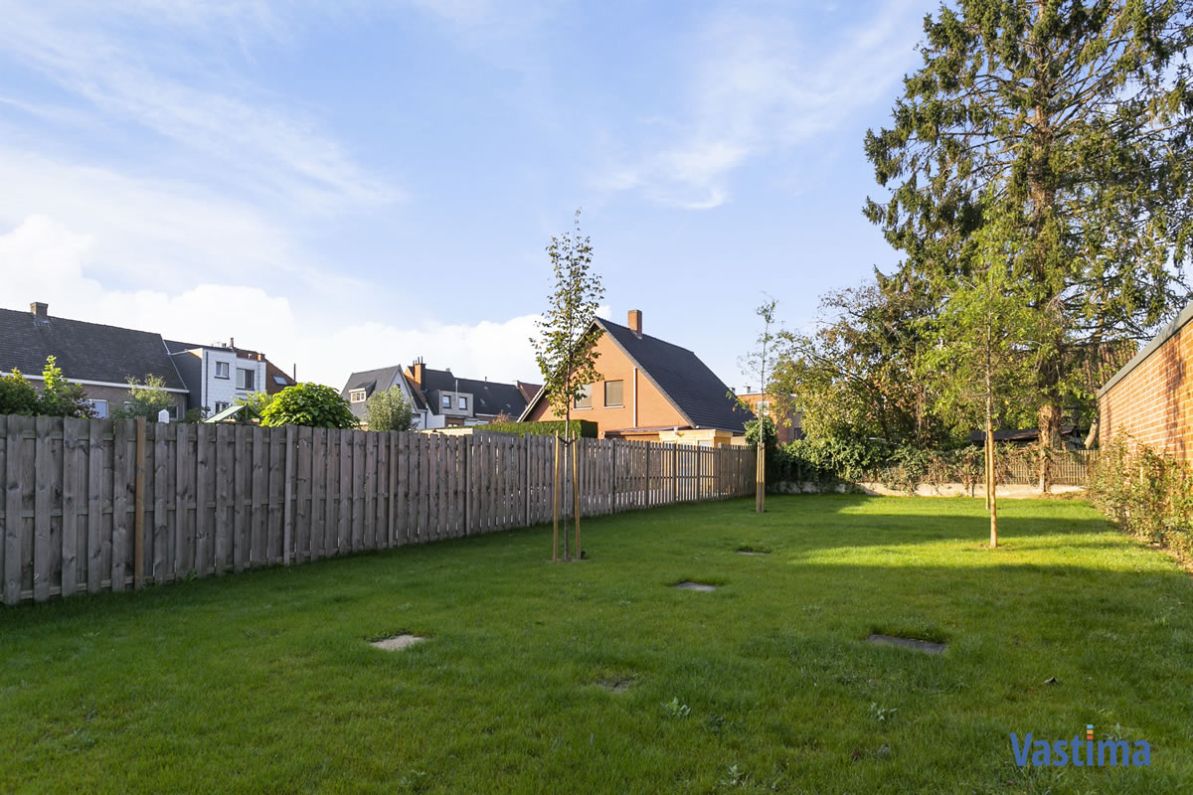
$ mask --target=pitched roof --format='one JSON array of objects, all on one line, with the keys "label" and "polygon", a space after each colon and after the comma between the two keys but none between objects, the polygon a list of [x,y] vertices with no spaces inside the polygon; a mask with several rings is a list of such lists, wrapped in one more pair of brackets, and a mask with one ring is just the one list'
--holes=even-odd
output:
[{"label": "pitched roof", "polygon": [[0,371],[5,372],[17,368],[27,375],[40,375],[47,357],[56,355],[58,365],[68,379],[123,384],[131,377],[141,382],[148,374],[161,377],[167,389],[185,391],[185,386],[159,334],[51,316],[37,318],[29,311],[0,309]]},{"label": "pitched roof", "polygon": [[752,419],[754,414],[740,406],[727,385],[691,351],[647,334],[638,334],[629,328],[604,319],[595,320],[689,421],[693,427],[715,428],[740,433],[745,432],[744,423]]},{"label": "pitched roof", "polygon": [[[348,401],[350,391],[358,389],[364,389],[367,397],[371,397],[375,392],[387,390],[397,383],[397,379],[404,378],[401,364],[377,369],[352,373],[341,391],[341,397]],[[366,403],[350,403],[350,409],[355,416],[362,418],[366,416]]]},{"label": "pitched roof", "polygon": [[474,398],[473,414],[489,415],[496,416],[503,413],[515,418],[519,416],[528,404],[521,391],[516,385],[490,381],[456,377],[450,370],[436,370],[424,368],[421,387],[424,394],[439,391],[469,393]]},{"label": "pitched roof", "polygon": [[[753,413],[741,406],[732,392],[692,351],[646,334],[638,334],[629,328],[598,317],[594,322],[604,330],[648,379],[660,390],[692,428],[714,428],[743,434],[745,422],[754,419]],[[530,407],[544,397],[544,390],[540,390],[523,414],[523,419],[529,412]]]},{"label": "pitched roof", "polygon": [[518,380],[515,384],[522,395],[527,404],[531,403],[542,388],[542,384],[531,383]]}]

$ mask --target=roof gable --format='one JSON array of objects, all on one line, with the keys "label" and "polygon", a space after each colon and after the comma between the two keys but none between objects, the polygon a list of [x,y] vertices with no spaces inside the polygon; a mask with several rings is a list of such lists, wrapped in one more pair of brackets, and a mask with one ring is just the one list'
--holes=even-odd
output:
[{"label": "roof gable", "polygon": [[744,423],[754,418],[753,414],[739,405],[728,386],[690,350],[646,334],[639,335],[629,328],[604,319],[597,319],[596,322],[639,367],[642,371],[689,421],[693,427],[709,427],[740,433],[745,431]]}]

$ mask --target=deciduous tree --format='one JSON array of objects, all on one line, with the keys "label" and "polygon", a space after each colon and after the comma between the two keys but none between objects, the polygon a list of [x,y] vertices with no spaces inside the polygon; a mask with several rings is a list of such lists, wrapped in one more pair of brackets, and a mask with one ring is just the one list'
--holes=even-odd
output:
[{"label": "deciduous tree", "polygon": [[[571,410],[583,391],[601,378],[595,366],[599,354],[594,347],[602,332],[593,321],[605,293],[599,276],[592,268],[593,250],[590,237],[581,233],[580,210],[576,211],[573,232],[552,236],[546,250],[552,269],[553,286],[547,300],[547,309],[537,322],[538,336],[531,339],[549,403],[556,415],[565,418],[564,450],[571,448]],[[573,509],[575,521],[575,556],[581,556],[579,502],[576,450],[571,450],[573,473]],[[556,456],[553,560],[558,558],[559,550],[559,488],[561,471],[557,446]],[[566,536],[563,540],[563,559],[570,559]]]}]

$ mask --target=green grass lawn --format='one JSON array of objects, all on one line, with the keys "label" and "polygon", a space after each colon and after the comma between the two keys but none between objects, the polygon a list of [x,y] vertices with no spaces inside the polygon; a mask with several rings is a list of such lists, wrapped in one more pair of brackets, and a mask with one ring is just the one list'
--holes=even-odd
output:
[{"label": "green grass lawn", "polygon": [[[0,611],[0,790],[123,791],[766,792],[1193,792],[1193,581],[1166,556],[1118,534],[1082,502],[1006,501],[1002,512],[1003,549],[988,551],[981,500],[831,496],[773,497],[761,518],[747,501],[663,509],[588,521],[585,545],[592,560],[570,565],[549,564],[549,529],[539,528],[296,567]],[[1090,722],[1098,733],[1151,742],[1151,768],[1017,768],[1007,733],[1068,739]],[[944,641],[949,649],[939,657],[863,642],[873,630]],[[365,641],[401,631],[427,635],[431,640],[397,654],[374,650]],[[713,593],[679,591],[668,586],[685,578],[722,585]],[[763,557],[735,554],[742,545],[771,551]],[[600,686],[605,679],[630,684],[622,693]]]}]

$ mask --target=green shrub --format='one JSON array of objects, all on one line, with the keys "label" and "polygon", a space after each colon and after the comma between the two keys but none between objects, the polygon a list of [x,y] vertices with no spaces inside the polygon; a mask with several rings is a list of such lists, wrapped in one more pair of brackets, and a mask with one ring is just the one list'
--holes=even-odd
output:
[{"label": "green shrub", "polygon": [[32,415],[38,413],[39,397],[37,391],[27,379],[15,368],[10,375],[0,375],[0,415],[18,414],[23,415]]},{"label": "green shrub", "polygon": [[165,389],[165,380],[159,376],[150,374],[146,376],[144,383],[139,383],[133,378],[128,378],[129,397],[122,407],[113,412],[113,417],[117,419],[130,419],[142,417],[151,422],[156,422],[160,411],[170,409],[174,404],[174,398]]},{"label": "green shrub", "polygon": [[[539,422],[495,422],[472,427],[474,432],[486,432],[511,434],[521,436],[531,435],[542,436],[564,435],[565,421],[541,421]],[[571,437],[596,438],[598,434],[598,425],[594,422],[583,420],[571,420]]]},{"label": "green shrub", "polygon": [[369,397],[366,406],[367,423],[369,431],[406,431],[410,429],[413,416],[413,407],[400,388],[395,386],[384,391],[378,392]]},{"label": "green shrub", "polygon": [[338,429],[355,428],[359,425],[348,404],[334,388],[310,382],[288,387],[276,394],[262,413],[261,424],[267,427],[279,427],[291,424],[305,426]]},{"label": "green shrub", "polygon": [[84,389],[81,385],[67,381],[62,371],[57,365],[55,356],[49,355],[46,360],[42,375],[43,381],[41,394],[38,400],[37,414],[54,416],[87,418],[92,416],[93,411]]},{"label": "green shrub", "polygon": [[1128,443],[1127,439],[1119,438],[1102,450],[1093,471],[1090,484],[1090,492],[1096,505],[1124,530],[1147,541],[1168,546],[1187,556],[1193,553],[1193,468],[1187,463],[1156,451],[1145,445]]}]

